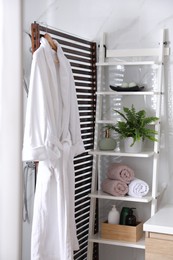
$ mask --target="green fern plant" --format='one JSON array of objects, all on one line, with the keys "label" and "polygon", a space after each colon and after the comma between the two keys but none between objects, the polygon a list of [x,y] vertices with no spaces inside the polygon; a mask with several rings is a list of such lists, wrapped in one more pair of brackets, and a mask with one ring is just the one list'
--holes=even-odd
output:
[{"label": "green fern plant", "polygon": [[148,139],[151,141],[158,141],[155,137],[158,133],[156,130],[149,128],[149,125],[154,122],[155,122],[160,118],[156,117],[152,116],[153,117],[148,117],[146,116],[146,112],[145,110],[141,110],[137,112],[136,111],[133,104],[131,108],[123,107],[123,109],[124,113],[117,110],[113,110],[116,112],[123,118],[123,121],[118,121],[116,125],[110,124],[106,125],[106,128],[113,130],[119,134],[121,139],[131,137],[134,139],[131,145],[132,147],[136,141]]}]

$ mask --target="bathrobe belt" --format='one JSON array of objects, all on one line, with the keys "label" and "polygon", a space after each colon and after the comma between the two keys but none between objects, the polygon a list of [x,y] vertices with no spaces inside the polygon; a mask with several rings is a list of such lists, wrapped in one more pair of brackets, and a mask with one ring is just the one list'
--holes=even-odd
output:
[{"label": "bathrobe belt", "polygon": [[[47,157],[49,161],[49,167],[52,168],[56,168],[57,163],[59,158],[62,157],[62,152],[64,157],[67,159],[69,155],[69,149],[72,145],[72,143],[70,139],[66,138],[61,141],[60,142],[58,138],[52,137],[54,138],[49,138],[46,143]],[[68,150],[67,148],[68,146]]]}]

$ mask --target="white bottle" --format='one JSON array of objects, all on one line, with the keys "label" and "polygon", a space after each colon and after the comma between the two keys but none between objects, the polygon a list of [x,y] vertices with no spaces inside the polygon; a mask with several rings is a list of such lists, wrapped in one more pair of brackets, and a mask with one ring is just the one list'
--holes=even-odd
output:
[{"label": "white bottle", "polygon": [[111,224],[119,224],[120,216],[120,214],[118,210],[117,210],[115,205],[113,205],[112,208],[113,209],[109,212],[108,217],[108,223]]}]

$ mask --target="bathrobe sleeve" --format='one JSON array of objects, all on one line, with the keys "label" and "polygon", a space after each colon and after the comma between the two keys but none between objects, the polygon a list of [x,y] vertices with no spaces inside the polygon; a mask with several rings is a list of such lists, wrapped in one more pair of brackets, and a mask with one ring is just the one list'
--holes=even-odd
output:
[{"label": "bathrobe sleeve", "polygon": [[43,137],[44,137],[46,129],[45,130],[46,126],[45,118],[44,116],[46,112],[45,109],[45,101],[43,89],[42,83],[43,85],[44,80],[41,74],[41,68],[38,56],[40,56],[39,51],[38,53],[34,53],[31,68],[30,82],[29,89],[29,93],[27,103],[26,115],[25,124],[24,137],[23,148],[23,152],[22,156],[24,161],[32,161],[36,160],[40,161],[45,159],[45,150]]},{"label": "bathrobe sleeve", "polygon": [[23,161],[41,161],[47,158],[45,145],[47,137],[47,129],[49,124],[47,111],[46,96],[47,81],[48,81],[46,69],[44,65],[45,64],[44,60],[44,56],[42,52],[42,47],[33,54],[33,58],[32,62],[30,79],[29,92],[27,104],[24,135],[23,148],[22,157]]}]

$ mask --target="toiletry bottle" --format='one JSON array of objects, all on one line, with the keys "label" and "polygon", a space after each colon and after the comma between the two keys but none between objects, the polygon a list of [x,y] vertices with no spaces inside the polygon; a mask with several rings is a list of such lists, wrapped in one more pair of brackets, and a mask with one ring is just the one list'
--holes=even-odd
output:
[{"label": "toiletry bottle", "polygon": [[120,223],[118,224],[123,225],[127,224],[125,223],[126,221],[126,217],[129,213],[129,209],[131,209],[127,207],[123,207],[121,211],[120,218]]},{"label": "toiletry bottle", "polygon": [[133,209],[136,209],[134,208],[130,208],[129,211],[128,215],[126,217],[126,225],[132,226],[136,226],[136,218],[133,214]]},{"label": "toiletry bottle", "polygon": [[111,224],[119,224],[120,214],[118,210],[117,210],[115,205],[113,205],[112,208],[113,209],[109,212],[108,217],[108,223]]},{"label": "toiletry bottle", "polygon": [[116,141],[112,138],[110,137],[110,133],[109,129],[106,129],[105,133],[105,137],[103,138],[99,141],[99,146],[100,150],[114,150],[116,146]]}]

